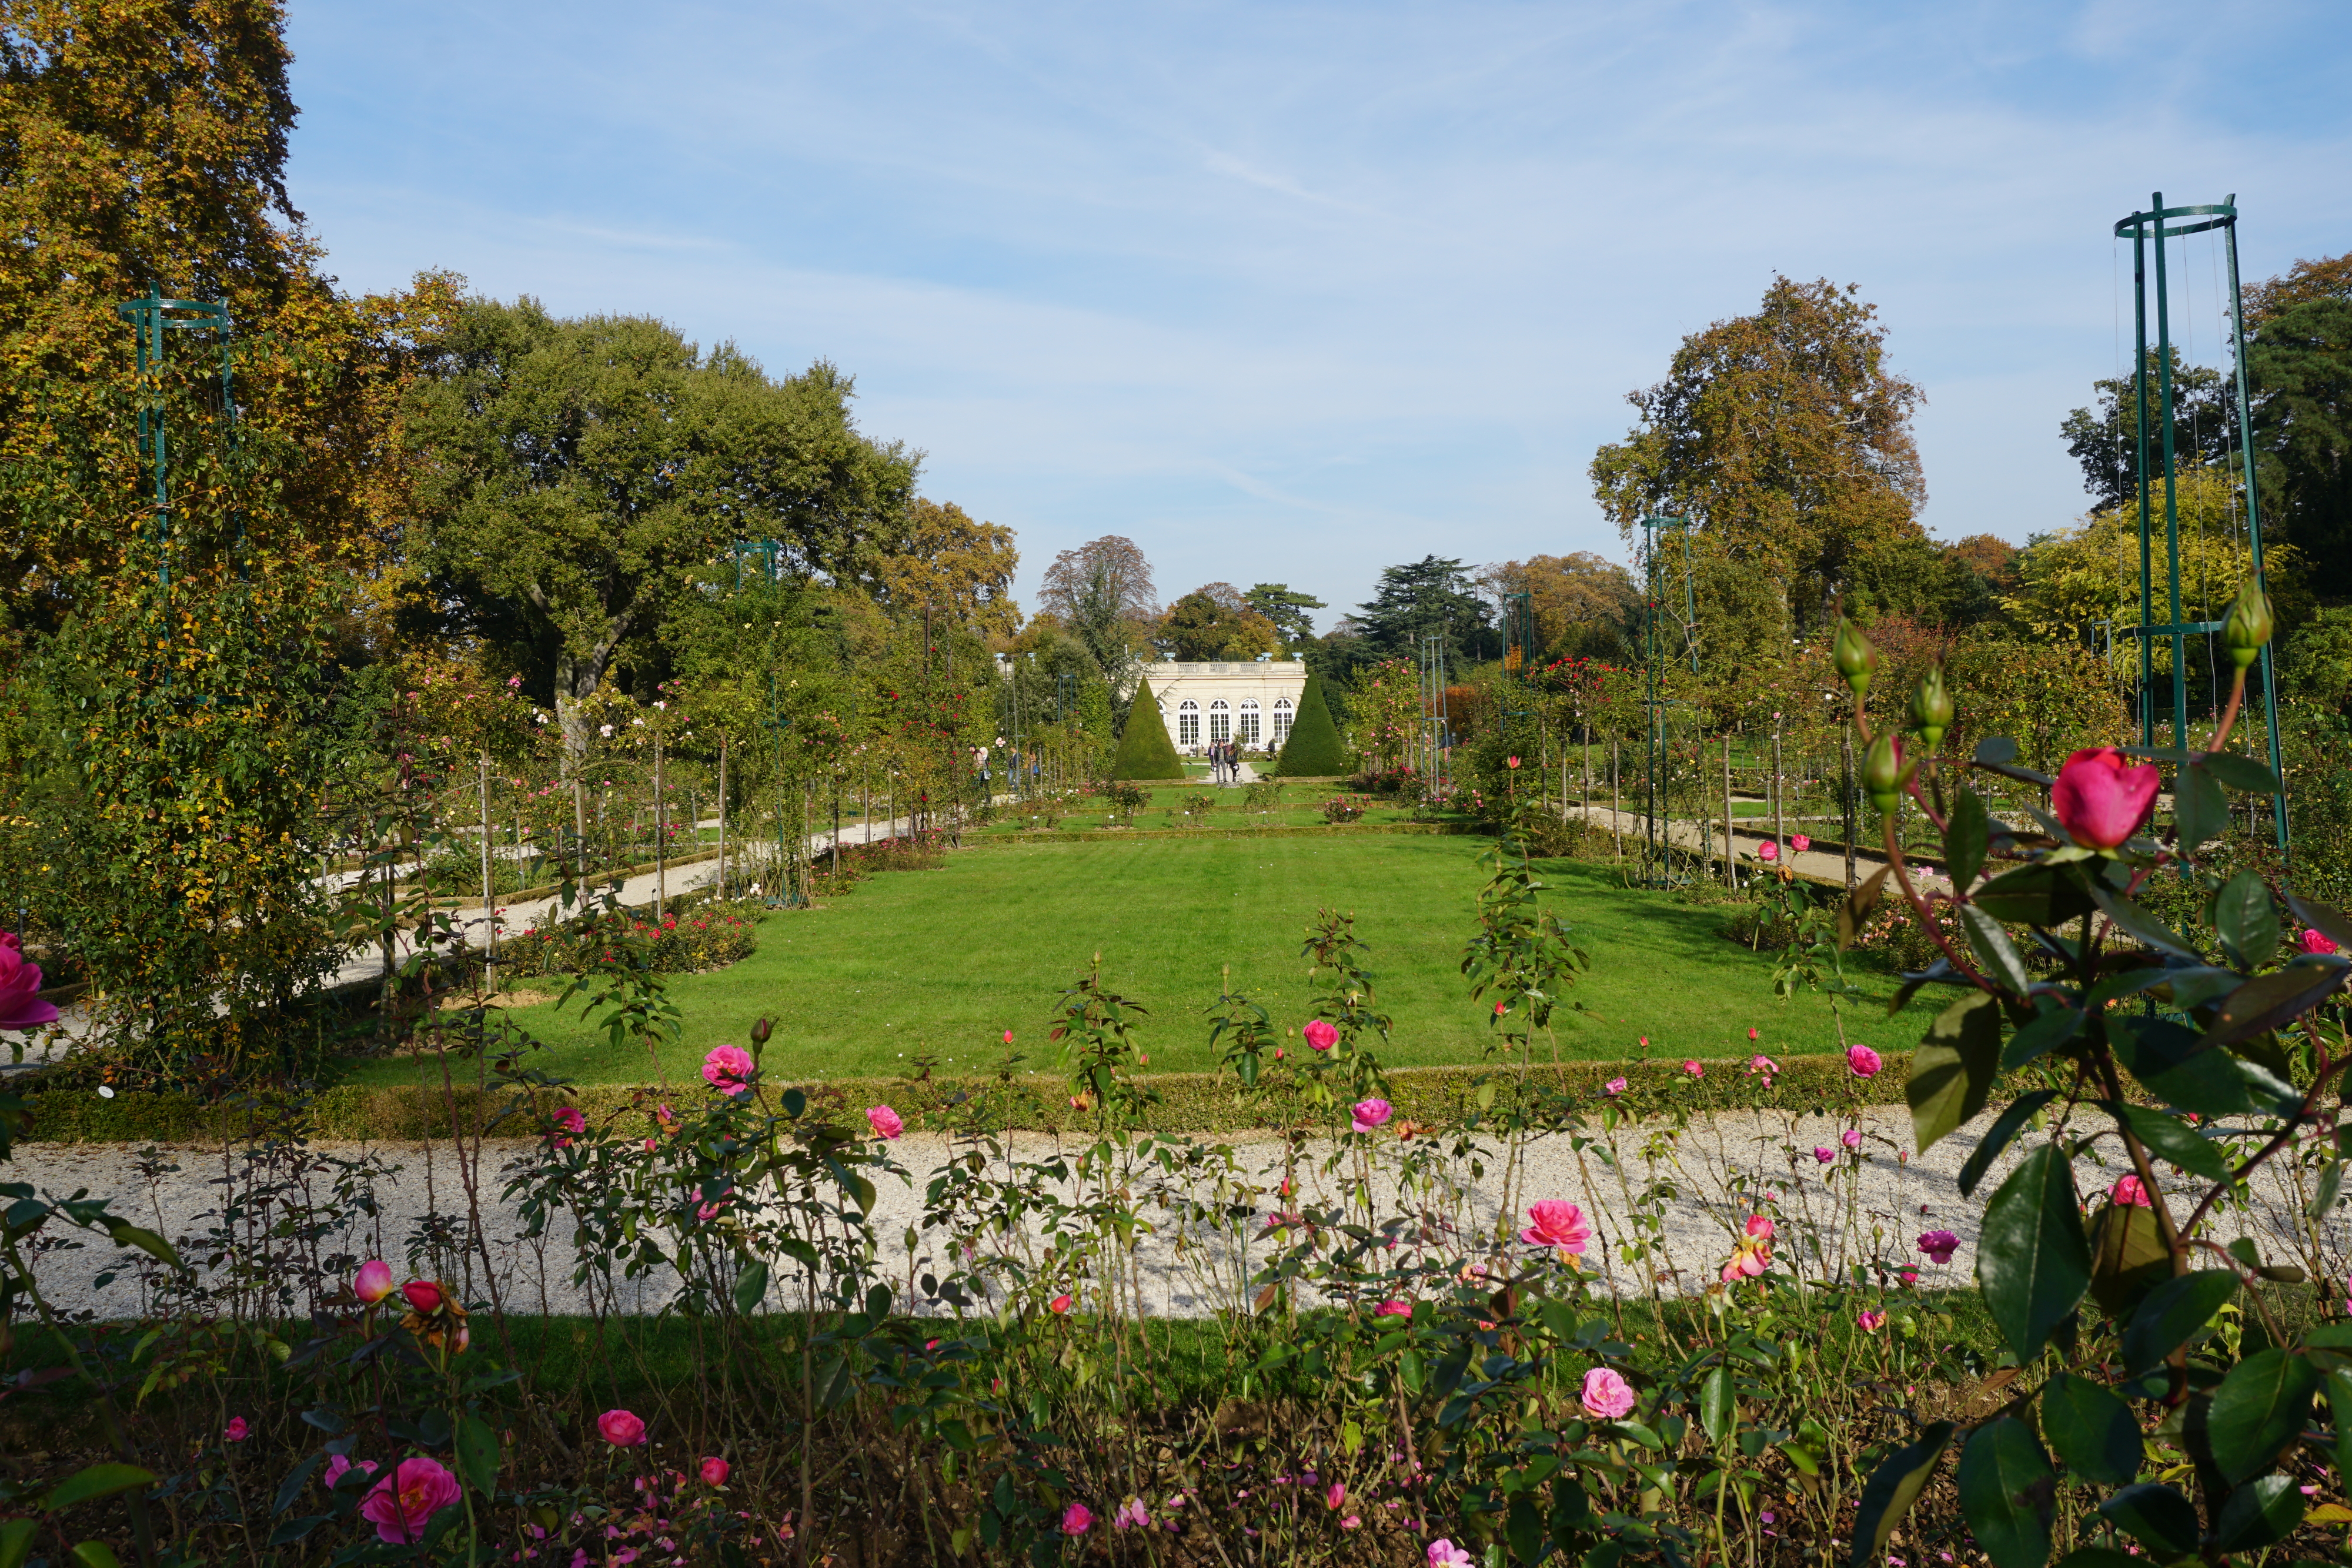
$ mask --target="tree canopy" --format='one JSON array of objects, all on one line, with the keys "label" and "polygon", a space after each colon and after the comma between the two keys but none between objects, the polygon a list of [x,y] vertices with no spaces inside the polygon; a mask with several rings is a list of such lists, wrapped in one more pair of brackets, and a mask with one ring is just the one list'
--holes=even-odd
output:
[{"label": "tree canopy", "polygon": [[1684,339],[1664,381],[1626,395],[1642,418],[1624,441],[1599,448],[1590,470],[1596,498],[1629,542],[1644,516],[1671,515],[1691,518],[1702,550],[1766,575],[1799,627],[1827,625],[1864,550],[1874,543],[1921,532],[1916,515],[1927,494],[1909,422],[1924,393],[1886,364],[1885,330],[1854,286],[1799,282],[1777,277],[1757,313],[1716,323]]},{"label": "tree canopy", "polygon": [[1279,650],[1283,639],[1272,622],[1255,611],[1232,584],[1215,581],[1180,598],[1160,622],[1154,643],[1177,659],[1190,661],[1247,661]]},{"label": "tree canopy", "polygon": [[441,600],[486,627],[520,625],[552,674],[557,710],[574,753],[585,743],[581,704],[594,695],[627,638],[654,634],[670,608],[738,540],[774,540],[788,573],[855,581],[877,558],[876,540],[907,511],[917,464],[907,451],[860,436],[849,417],[850,379],[822,361],[800,376],[775,382],[730,344],[704,352],[659,320],[629,317],[553,318],[528,298],[512,304],[469,300],[413,398],[408,429],[423,465],[415,556],[446,588]]},{"label": "tree canopy", "polygon": [[1359,606],[1355,630],[1370,657],[1418,656],[1421,637],[1442,633],[1449,659],[1499,654],[1486,605],[1475,594],[1473,582],[1460,559],[1428,555],[1417,562],[1383,568],[1373,600]]}]

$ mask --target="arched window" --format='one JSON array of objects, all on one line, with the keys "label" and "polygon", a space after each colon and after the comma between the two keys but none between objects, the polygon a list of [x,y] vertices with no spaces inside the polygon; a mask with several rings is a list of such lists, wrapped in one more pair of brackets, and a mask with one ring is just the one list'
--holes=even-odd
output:
[{"label": "arched window", "polygon": [[1276,700],[1272,717],[1273,731],[1272,735],[1273,744],[1278,747],[1286,742],[1294,718],[1293,706],[1288,698]]},{"label": "arched window", "polygon": [[1232,738],[1230,709],[1227,703],[1221,698],[1211,702],[1209,712],[1209,737],[1211,744],[1223,744]]},{"label": "arched window", "polygon": [[1255,699],[1244,699],[1240,706],[1238,719],[1238,740],[1244,747],[1255,747],[1260,741],[1260,706]]},{"label": "arched window", "polygon": [[1198,703],[1187,698],[1181,702],[1179,708],[1177,743],[1180,747],[1192,747],[1200,745],[1200,717]]}]

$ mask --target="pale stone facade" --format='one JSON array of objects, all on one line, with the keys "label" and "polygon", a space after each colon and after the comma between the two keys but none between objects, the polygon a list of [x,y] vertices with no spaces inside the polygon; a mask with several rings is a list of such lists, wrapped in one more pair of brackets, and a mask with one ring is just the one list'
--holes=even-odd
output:
[{"label": "pale stone facade", "polygon": [[1210,744],[1227,740],[1239,741],[1246,750],[1261,752],[1279,747],[1293,725],[1307,677],[1303,658],[1236,663],[1160,661],[1142,667],[1178,754],[1199,757]]}]

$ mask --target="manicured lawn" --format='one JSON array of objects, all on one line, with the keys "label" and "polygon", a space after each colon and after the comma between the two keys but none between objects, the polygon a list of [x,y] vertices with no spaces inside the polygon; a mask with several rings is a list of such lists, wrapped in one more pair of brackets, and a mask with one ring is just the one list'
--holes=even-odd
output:
[{"label": "manicured lawn", "polygon": [[[1274,826],[1304,826],[1323,824],[1322,802],[1347,792],[1337,784],[1285,784],[1279,804],[1245,807],[1245,787],[1214,785],[1204,779],[1188,785],[1163,784],[1148,787],[1151,803],[1135,814],[1130,824],[1113,826],[1119,821],[1098,797],[1087,797],[1084,809],[1066,812],[1053,826],[1061,831],[1104,831],[1121,833],[1206,828],[1232,831]],[[1018,835],[1029,828],[1048,826],[1045,817],[1032,814],[1024,805],[1007,802],[996,808],[996,820],[975,835],[989,838]],[[1366,807],[1361,821],[1369,824],[1407,822],[1412,819],[1411,809],[1377,798],[1351,797]],[[1195,801],[1204,798],[1210,802],[1204,810],[1196,808]],[[845,834],[845,841],[855,841],[855,835]]]},{"label": "manicured lawn", "polygon": [[[1464,836],[1319,836],[1008,843],[955,852],[940,870],[880,874],[825,907],[769,918],[758,954],[723,971],[677,977],[670,991],[686,1017],[685,1040],[667,1066],[671,1077],[690,1077],[710,1046],[741,1042],[762,1012],[777,1020],[767,1057],[771,1071],[810,1078],[891,1074],[926,1050],[959,1073],[993,1062],[1010,1028],[1031,1071],[1055,1066],[1045,1030],[1056,994],[1100,952],[1106,984],[1151,1009],[1144,1034],[1153,1071],[1213,1070],[1203,1014],[1219,995],[1221,965],[1285,1022],[1302,1021],[1312,992],[1298,949],[1319,904],[1353,912],[1396,1032],[1386,1057],[1394,1066],[1475,1061],[1488,1035],[1485,1006],[1468,998],[1458,966],[1472,925],[1486,841]],[[1782,1005],[1769,992],[1769,961],[1716,936],[1726,912],[1615,886],[1608,867],[1550,862],[1555,904],[1593,961],[1570,995],[1592,1010],[1560,1021],[1561,1055],[1604,1060],[1641,1054],[1712,1059],[1836,1050],[1830,1009],[1818,998]],[[649,1061],[541,1003],[511,1015],[552,1048],[543,1064],[582,1081],[646,1081]],[[1856,977],[1877,998],[1846,1011],[1848,1039],[1888,1050],[1916,1045],[1925,1015],[1885,1019],[1883,976]],[[352,1063],[356,1082],[405,1082],[417,1069],[398,1061]]]}]

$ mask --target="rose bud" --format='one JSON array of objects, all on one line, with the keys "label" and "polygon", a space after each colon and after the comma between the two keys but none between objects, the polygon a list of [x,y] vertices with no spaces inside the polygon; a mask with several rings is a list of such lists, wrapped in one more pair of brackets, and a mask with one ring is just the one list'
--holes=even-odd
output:
[{"label": "rose bud", "polygon": [[1862,781],[1872,804],[1883,816],[1895,811],[1902,789],[1903,771],[1900,744],[1889,733],[1882,732],[1870,745],[1862,768]]},{"label": "rose bud", "polygon": [[2245,670],[2259,657],[2262,648],[2270,641],[2273,631],[2273,618],[2271,605],[2257,578],[2249,578],[2243,582],[2222,626],[2222,641],[2238,670]]},{"label": "rose bud", "polygon": [[1942,668],[1939,664],[1932,666],[1920,677],[1911,696],[1910,714],[1913,727],[1918,733],[1927,749],[1932,752],[1938,747],[1954,717],[1954,704],[1946,687]]},{"label": "rose bud", "polygon": [[1859,629],[1842,616],[1834,641],[1832,657],[1834,666],[1858,699],[1865,695],[1877,666],[1876,652]]}]

